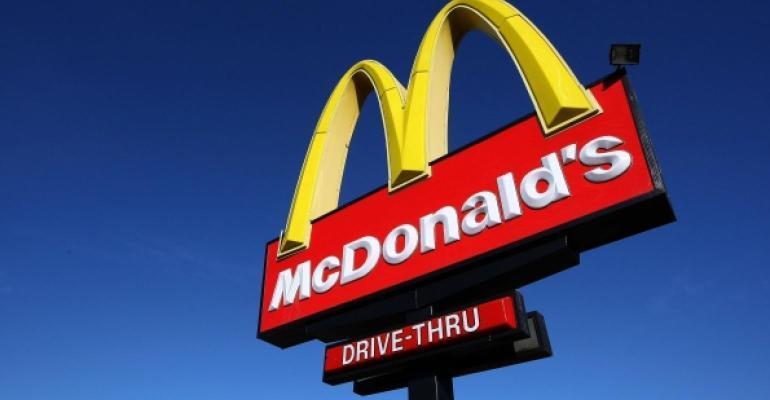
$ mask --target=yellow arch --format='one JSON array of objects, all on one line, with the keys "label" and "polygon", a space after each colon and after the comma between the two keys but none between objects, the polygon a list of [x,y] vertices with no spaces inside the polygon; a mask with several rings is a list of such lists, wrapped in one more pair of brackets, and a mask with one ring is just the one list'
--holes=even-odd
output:
[{"label": "yellow arch", "polygon": [[486,33],[508,51],[522,76],[545,134],[551,134],[598,112],[599,108],[592,96],[580,83],[547,38],[518,10],[503,0],[454,0],[445,6],[432,21],[420,45],[406,90],[386,67],[372,60],[360,61],[344,74],[333,91],[322,112],[310,143],[295,192],[286,227],[281,236],[279,254],[284,255],[306,248],[309,244],[312,219],[331,211],[337,207],[348,146],[364,100],[371,91],[376,91],[384,124],[388,158],[389,190],[396,190],[431,174],[429,162],[447,153],[447,118],[450,77],[456,50],[465,34],[475,29]]}]

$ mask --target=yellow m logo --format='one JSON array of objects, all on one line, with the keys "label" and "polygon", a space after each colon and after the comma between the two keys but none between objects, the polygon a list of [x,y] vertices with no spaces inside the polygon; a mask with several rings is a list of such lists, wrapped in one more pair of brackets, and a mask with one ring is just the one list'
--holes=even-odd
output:
[{"label": "yellow m logo", "polygon": [[577,80],[565,62],[543,34],[518,10],[502,0],[454,0],[445,6],[432,21],[420,45],[406,90],[386,67],[373,60],[361,61],[348,70],[338,82],[321,114],[311,141],[297,185],[286,227],[281,236],[279,254],[284,255],[306,248],[310,241],[311,220],[337,208],[348,146],[364,100],[373,90],[379,100],[385,131],[389,172],[389,189],[393,191],[430,175],[430,162],[447,153],[447,116],[450,77],[456,50],[465,34],[474,28],[484,32],[501,45],[512,57],[524,80],[545,135],[551,134],[598,112],[599,108],[592,96]]}]

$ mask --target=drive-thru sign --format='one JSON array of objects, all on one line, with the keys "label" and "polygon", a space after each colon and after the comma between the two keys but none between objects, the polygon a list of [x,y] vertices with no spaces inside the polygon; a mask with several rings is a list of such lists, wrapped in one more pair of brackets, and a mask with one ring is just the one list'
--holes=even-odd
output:
[{"label": "drive-thru sign", "polygon": [[[409,375],[402,363],[386,363],[437,347],[455,347],[478,336],[524,340],[531,335],[523,305],[516,311],[514,289],[576,264],[579,252],[673,221],[673,215],[649,140],[624,71],[618,71],[584,88],[547,39],[516,8],[501,0],[450,1],[436,16],[421,43],[406,89],[383,65],[373,61],[358,62],[339,81],[322,112],[304,162],[285,230],[266,246],[258,337],[284,348],[314,338],[338,342],[327,349],[325,375],[345,372],[361,386],[390,376],[383,385],[397,385]],[[464,34],[475,28],[488,34],[511,54],[535,106],[534,113],[447,155],[447,121],[448,89],[454,53]],[[377,96],[386,132],[389,183],[339,208],[337,202],[349,142],[364,99],[371,91]],[[349,372],[377,364],[400,366],[376,370],[376,378]],[[475,326],[483,313],[493,327]]]}]

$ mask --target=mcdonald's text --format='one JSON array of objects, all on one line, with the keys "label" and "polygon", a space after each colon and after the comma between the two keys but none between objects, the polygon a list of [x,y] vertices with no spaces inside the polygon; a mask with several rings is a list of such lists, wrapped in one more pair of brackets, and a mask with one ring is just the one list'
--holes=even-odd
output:
[{"label": "mcdonald's text", "polygon": [[[615,136],[607,135],[594,138],[579,148],[576,143],[571,143],[557,151],[540,157],[540,165],[525,173],[521,171],[508,172],[495,178],[495,192],[478,188],[476,193],[469,195],[462,204],[447,205],[420,217],[418,223],[404,223],[395,227],[385,236],[383,241],[371,235],[361,237],[343,245],[338,254],[328,255],[313,265],[309,259],[280,272],[276,280],[269,307],[270,312],[308,298],[328,292],[338,286],[348,284],[367,277],[375,267],[386,268],[396,267],[405,262],[414,254],[441,251],[447,246],[468,236],[483,235],[485,231],[503,223],[513,223],[520,218],[525,218],[522,201],[535,219],[538,211],[558,201],[568,201],[572,194],[563,170],[578,161],[584,167],[591,167],[579,177],[592,184],[599,185],[617,178],[627,171],[632,163],[632,156],[622,148],[623,140]],[[484,182],[486,187],[492,186],[492,182]],[[516,182],[516,176],[522,176],[520,182]],[[441,243],[437,243],[437,236],[442,237]]]}]

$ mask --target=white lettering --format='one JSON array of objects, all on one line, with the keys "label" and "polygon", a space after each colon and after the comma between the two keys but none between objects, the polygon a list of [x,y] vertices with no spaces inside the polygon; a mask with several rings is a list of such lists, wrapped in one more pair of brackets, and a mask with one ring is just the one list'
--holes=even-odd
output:
[{"label": "white lettering", "polygon": [[[342,273],[340,283],[343,285],[361,278],[367,275],[375,266],[380,255],[380,245],[377,239],[371,236],[367,236],[347,244],[343,248]],[[367,255],[365,261],[359,268],[354,268],[355,258],[355,252],[360,249],[366,250]]]},{"label": "white lettering", "polygon": [[[434,333],[437,337],[436,340],[440,340],[443,339],[442,319],[438,319],[434,321],[428,321],[427,326],[428,342],[432,343],[434,340]],[[434,325],[435,322],[435,327]]]},{"label": "white lettering", "polygon": [[[600,152],[597,150],[608,150],[624,143],[621,139],[611,136],[602,136],[587,143],[581,150],[579,157],[582,164],[589,166],[599,166],[583,174],[585,178],[591,182],[598,183],[609,181],[621,175],[631,166],[632,160],[631,156],[628,152],[621,150]],[[602,168],[601,165],[609,164],[609,168]]]},{"label": "white lettering", "polygon": [[[533,170],[526,174],[521,183],[521,196],[524,202],[530,207],[534,209],[540,209],[545,207],[553,202],[564,198],[570,196],[570,193],[561,166],[555,153],[551,153],[541,159],[542,167]],[[537,183],[544,180],[548,186],[544,192],[539,192],[537,188]]]},{"label": "white lettering", "polygon": [[455,332],[454,334],[459,335],[461,334],[461,330],[459,325],[460,319],[457,314],[452,314],[445,317],[446,327],[446,337],[449,338],[453,336],[453,331]]},{"label": "white lettering", "polygon": [[420,219],[420,223],[421,253],[432,251],[436,248],[436,241],[435,228],[438,223],[441,223],[443,230],[444,245],[460,240],[458,221],[458,216],[456,210],[450,206],[446,206],[431,214],[425,216]]},{"label": "white lettering", "polygon": [[[479,233],[486,228],[501,224],[501,220],[500,213],[496,197],[492,192],[484,191],[475,194],[466,200],[462,207],[462,212],[469,211],[462,220],[462,228],[463,232],[469,235],[474,235]],[[478,215],[483,215],[482,219],[478,221]]]},{"label": "white lettering", "polygon": [[506,221],[522,215],[521,208],[513,176],[510,172],[497,178],[498,189],[500,194],[501,203],[504,217]]},{"label": "white lettering", "polygon": [[424,321],[423,323],[419,323],[412,326],[412,329],[414,329],[416,333],[417,344],[418,346],[422,345],[423,340],[422,339],[422,330],[425,326],[425,325]]},{"label": "white lettering", "polygon": [[[379,335],[377,338],[378,345],[378,349],[380,354],[381,355],[385,354],[386,351],[390,340],[391,334],[386,334],[384,335]],[[384,341],[383,339],[384,336]]]},{"label": "white lettering", "polygon": [[277,281],[269,307],[269,312],[278,309],[280,305],[286,306],[294,303],[298,291],[300,300],[310,298],[310,261],[306,261],[298,265],[294,276],[291,269],[287,269],[280,272],[278,276]]},{"label": "white lettering", "polygon": [[363,356],[363,360],[364,359],[368,358],[368,354],[369,342],[365,340],[361,340],[363,341],[358,341],[356,344],[356,353],[355,362],[359,362]]},{"label": "white lettering", "polygon": [[[563,171],[576,160],[590,169],[582,175],[590,182],[599,183],[614,179],[629,170],[632,164],[632,155],[627,151],[615,149],[624,142],[616,136],[601,136],[590,141],[578,150],[577,144],[571,144],[540,158],[540,166],[528,171],[519,182],[511,171],[496,177],[497,192],[481,191],[470,196],[459,208],[449,205],[419,218],[419,227],[413,223],[405,223],[391,230],[381,243],[375,236],[365,236],[342,246],[342,255],[331,255],[321,259],[311,271],[311,261],[305,261],[292,268],[284,269],[278,274],[267,311],[273,311],[310,297],[312,293],[321,294],[328,292],[337,285],[344,285],[366,277],[381,262],[392,265],[404,263],[413,257],[419,244],[420,254],[436,251],[439,240],[446,246],[461,239],[461,231],[466,235],[478,235],[486,229],[517,218],[523,215],[522,202],[531,209],[541,209],[572,195]],[[455,317],[450,317],[445,320],[445,335],[450,336],[458,334]],[[417,324],[413,326],[417,333],[418,346],[426,336],[430,341],[435,334],[435,330],[422,335],[422,330],[426,325]],[[478,321],[472,321],[463,313],[464,324],[478,327]],[[391,337],[390,342],[392,346],[398,346]],[[376,347],[373,341],[369,348]],[[363,226],[367,220],[361,220]]]},{"label": "white lettering", "polygon": [[462,311],[463,326],[466,333],[475,332],[479,327],[479,316],[478,307],[473,307],[474,325],[469,325],[468,317],[467,314],[467,310]]},{"label": "white lettering", "polygon": [[343,358],[342,362],[344,366],[345,365],[352,363],[354,359],[354,353],[355,349],[353,344],[348,344],[343,346]]},{"label": "white lettering", "polygon": [[316,267],[313,272],[312,281],[312,288],[315,293],[324,293],[331,289],[337,282],[339,277],[339,272],[330,273],[324,281],[324,272],[327,270],[331,270],[340,266],[340,262],[338,258],[334,256],[329,256],[322,260]]},{"label": "white lettering", "polygon": [[[411,256],[417,247],[418,241],[418,236],[417,229],[413,226],[409,224],[404,224],[392,230],[387,236],[383,244],[382,254],[385,261],[390,264],[398,264],[403,262]],[[402,235],[404,238],[404,249],[399,252],[396,248],[398,240]]]},{"label": "white lettering", "polygon": [[403,342],[403,338],[401,336],[403,333],[403,329],[399,329],[392,332],[392,336],[393,336],[391,341],[392,345],[391,350],[394,352],[402,351],[403,350],[403,346],[401,343]]}]

